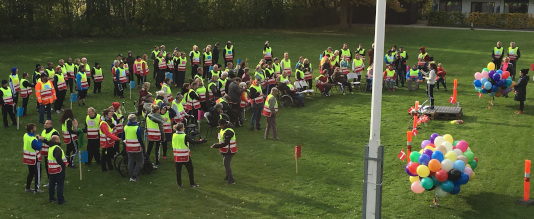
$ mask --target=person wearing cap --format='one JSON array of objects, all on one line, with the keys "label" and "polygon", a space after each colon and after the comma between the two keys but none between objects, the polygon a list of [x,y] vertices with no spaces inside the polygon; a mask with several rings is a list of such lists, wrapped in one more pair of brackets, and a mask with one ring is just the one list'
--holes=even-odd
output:
[{"label": "person wearing cap", "polygon": [[518,60],[521,56],[519,48],[517,47],[516,46],[515,42],[510,42],[510,47],[508,48],[507,55],[510,59],[510,63],[514,64],[512,66],[513,71],[510,71],[510,76],[512,76],[512,80],[515,80],[516,69]]},{"label": "person wearing cap", "polygon": [[264,97],[263,92],[261,86],[261,81],[262,77],[258,75],[256,75],[255,79],[252,83],[250,89],[250,99],[253,100],[253,101],[251,109],[251,121],[249,130],[253,131],[254,130],[254,126],[255,124],[257,130],[261,129],[260,125],[260,121],[264,103]]},{"label": "person wearing cap", "polygon": [[[28,165],[29,172],[27,176],[26,185],[26,192],[42,193],[43,191],[39,189],[40,187],[40,166],[41,156],[40,151],[42,147],[42,139],[44,138],[35,134],[37,128],[35,124],[30,123],[26,125],[26,129],[27,133],[24,134],[23,139],[23,164]],[[30,189],[31,183],[35,178],[34,185],[34,190]]]},{"label": "person wearing cap", "polygon": [[526,99],[526,87],[528,83],[529,79],[528,72],[530,71],[527,69],[524,69],[520,70],[520,75],[518,80],[514,87],[513,87],[515,91],[515,95],[514,100],[519,101],[520,103],[519,110],[515,112],[517,113],[515,114],[523,114],[524,106],[524,102]]},{"label": "person wearing cap", "polygon": [[[54,86],[51,81],[48,80],[48,75],[49,74],[45,73],[41,75],[40,81],[36,84],[35,89],[35,94],[37,98],[37,100],[39,104],[39,122],[40,124],[44,124],[44,116],[45,110],[47,113],[47,120],[51,120],[52,119],[51,112],[52,108],[51,110],[52,103],[57,99],[56,94],[56,90],[55,92]],[[13,119],[14,121],[14,117],[13,115]]]},{"label": "person wearing cap", "polygon": [[264,137],[264,139],[268,140],[270,130],[272,130],[273,136],[273,140],[278,140],[276,121],[276,117],[278,110],[278,104],[276,98],[277,95],[278,97],[278,90],[277,88],[273,88],[271,92],[266,99],[262,114],[266,116],[266,120],[267,122]]},{"label": "person wearing cap", "polygon": [[223,162],[226,172],[226,176],[223,180],[228,180],[227,185],[235,184],[235,180],[232,173],[231,165],[231,161],[233,157],[238,150],[236,142],[236,137],[235,132],[232,128],[228,128],[229,121],[222,119],[220,119],[218,123],[220,128],[219,137],[219,143],[213,144],[210,148],[218,148],[223,158]]},{"label": "person wearing cap", "polygon": [[113,132],[113,127],[115,126],[113,122],[113,112],[109,109],[105,109],[102,113],[102,118],[99,125],[99,131],[100,145],[102,149],[101,158],[102,171],[105,172],[105,171],[114,169],[112,162],[112,157],[115,155],[113,147],[119,139]]},{"label": "person wearing cap", "polygon": [[143,137],[144,137],[143,132],[141,128],[138,124],[136,115],[130,114],[128,117],[128,122],[124,129],[122,135],[122,139],[125,144],[126,151],[128,155],[128,169],[130,180],[134,182],[138,181],[137,175],[138,175],[144,163],[144,152],[145,147]]},{"label": "person wearing cap", "polygon": [[[128,54],[126,58],[126,64],[127,64],[129,69],[134,69],[134,63],[136,60],[133,55],[131,51],[128,51]],[[133,75],[131,72],[128,76],[129,80],[129,81],[133,81],[134,79]]]},{"label": "person wearing cap", "polygon": [[163,124],[165,121],[161,114],[161,109],[165,107],[165,103],[160,103],[160,104],[152,106],[151,111],[148,115],[146,120],[147,128],[148,138],[147,159],[149,159],[151,154],[152,149],[155,144],[155,164],[156,166],[160,164],[159,160],[160,156],[160,150],[161,142],[166,141],[165,136]]},{"label": "person wearing cap", "polygon": [[14,109],[15,111],[15,104],[13,100],[13,94],[10,87],[8,86],[9,84],[7,80],[2,80],[2,87],[0,87],[0,94],[2,98],[0,101],[0,105],[2,106],[2,111],[4,127],[7,128],[9,127],[8,122],[7,116],[9,115],[12,121],[14,127],[15,126],[17,125]]},{"label": "person wearing cap", "polygon": [[197,74],[197,69],[199,68],[200,64],[200,59],[201,53],[202,52],[198,51],[198,47],[197,45],[193,45],[192,50],[189,54],[191,65],[191,78],[194,78]]},{"label": "person wearing cap", "polygon": [[81,108],[81,106],[85,106],[85,100],[89,86],[89,82],[88,77],[86,73],[83,69],[85,69],[85,65],[81,64],[79,68],[80,69],[77,74],[76,76],[76,80],[78,93],[78,104]]},{"label": "person wearing cap", "polygon": [[66,97],[67,91],[67,80],[63,71],[66,67],[57,66],[56,68],[56,72],[54,75],[54,79],[52,82],[55,88],[57,97],[57,98],[56,102],[55,100],[54,109],[58,115],[62,112],[63,103]]},{"label": "person wearing cap", "polygon": [[176,172],[177,178],[177,184],[180,189],[183,185],[182,183],[181,174],[182,166],[185,166],[188,172],[190,184],[191,187],[196,188],[200,187],[195,182],[194,178],[194,174],[192,160],[190,154],[190,144],[199,144],[207,142],[204,138],[197,141],[193,139],[185,133],[185,125],[180,122],[173,126],[175,132],[172,136],[172,143],[175,165]]},{"label": "person wearing cap", "polygon": [[97,164],[100,165],[99,138],[99,126],[101,119],[101,115],[96,113],[96,110],[92,107],[87,108],[87,115],[85,121],[85,127],[83,130],[84,133],[87,133],[86,138],[87,136],[87,141],[88,161],[84,164],[90,165],[94,157]]},{"label": "person wearing cap", "polygon": [[18,92],[21,90],[20,85],[20,80],[18,74],[18,69],[17,67],[13,67],[11,70],[11,74],[9,76],[9,85],[11,89],[13,98],[13,103],[14,101],[15,107],[18,103]]},{"label": "person wearing cap", "polygon": [[102,82],[104,78],[103,73],[102,75],[102,70],[99,63],[97,62],[95,62],[94,66],[91,70],[91,75],[93,76],[94,86],[93,90],[93,94],[100,93],[101,93],[101,88]]},{"label": "person wearing cap", "polygon": [[81,64],[85,67],[80,66],[80,69],[82,69],[78,71],[82,72],[86,72],[85,73],[87,77],[87,81],[88,85],[89,88],[91,85],[91,81],[92,73],[91,69],[92,69],[88,63],[88,62],[87,58],[83,57],[82,59],[81,57]]},{"label": "person wearing cap", "polygon": [[233,46],[231,42],[232,41],[228,41],[226,46],[224,47],[223,51],[224,57],[225,67],[227,67],[229,62],[231,62],[233,64],[234,57],[236,57],[235,55],[235,51]]}]

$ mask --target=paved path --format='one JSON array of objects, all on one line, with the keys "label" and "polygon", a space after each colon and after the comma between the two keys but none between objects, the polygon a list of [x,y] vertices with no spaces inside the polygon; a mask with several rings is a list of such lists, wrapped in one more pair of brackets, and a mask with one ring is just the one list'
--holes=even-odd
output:
[{"label": "paved path", "polygon": [[[423,24],[402,25],[389,24],[385,26],[389,26],[402,27],[419,28],[438,29],[445,29],[464,30],[472,30],[468,27],[452,27],[432,26],[427,26]],[[525,32],[529,33],[534,32],[534,30],[513,29],[500,29],[480,28],[476,28],[475,26],[474,30],[491,31],[511,32]]]}]

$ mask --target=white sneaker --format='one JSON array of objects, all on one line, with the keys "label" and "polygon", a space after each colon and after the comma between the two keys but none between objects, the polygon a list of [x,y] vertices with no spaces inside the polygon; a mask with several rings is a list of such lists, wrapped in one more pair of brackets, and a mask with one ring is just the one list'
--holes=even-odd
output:
[{"label": "white sneaker", "polygon": [[56,110],[56,113],[59,114],[62,112],[60,110]]}]

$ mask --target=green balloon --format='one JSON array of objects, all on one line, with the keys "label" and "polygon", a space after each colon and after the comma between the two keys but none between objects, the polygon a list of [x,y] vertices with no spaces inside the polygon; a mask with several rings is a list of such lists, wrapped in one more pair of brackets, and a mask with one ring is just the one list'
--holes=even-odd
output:
[{"label": "green balloon", "polygon": [[419,157],[422,155],[418,152],[411,152],[410,156],[410,160],[415,163],[419,163]]},{"label": "green balloon", "polygon": [[469,162],[469,166],[470,165],[472,170],[475,170],[478,164],[477,163],[474,159],[473,161]]},{"label": "green balloon", "polygon": [[426,178],[421,179],[421,184],[423,188],[427,189],[431,189],[434,185],[434,184],[433,180],[429,177],[424,177]]},{"label": "green balloon", "polygon": [[483,71],[485,71],[489,72],[490,70],[487,68],[483,68]]},{"label": "green balloon", "polygon": [[453,146],[456,146],[459,141],[460,140],[456,140],[453,142]]},{"label": "green balloon", "polygon": [[474,153],[471,151],[467,151],[463,153],[465,157],[466,156],[468,160],[468,163],[472,162],[473,160],[474,162],[474,157],[475,157]]}]

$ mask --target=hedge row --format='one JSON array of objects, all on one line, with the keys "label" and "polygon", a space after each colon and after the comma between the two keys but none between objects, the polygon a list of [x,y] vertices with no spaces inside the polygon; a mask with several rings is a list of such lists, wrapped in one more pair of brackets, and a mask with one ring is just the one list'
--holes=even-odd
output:
[{"label": "hedge row", "polygon": [[435,12],[431,12],[429,16],[428,26],[439,26],[462,27],[469,27],[472,23],[474,27],[500,28],[511,29],[529,29],[534,28],[534,18],[531,14],[525,13],[486,13],[474,12],[465,14],[458,12],[446,12],[439,11]]}]

